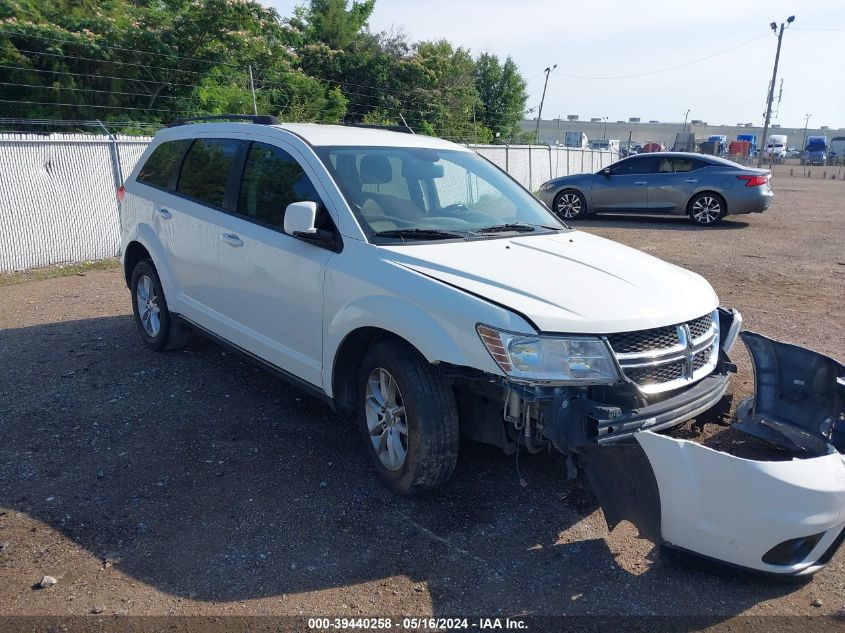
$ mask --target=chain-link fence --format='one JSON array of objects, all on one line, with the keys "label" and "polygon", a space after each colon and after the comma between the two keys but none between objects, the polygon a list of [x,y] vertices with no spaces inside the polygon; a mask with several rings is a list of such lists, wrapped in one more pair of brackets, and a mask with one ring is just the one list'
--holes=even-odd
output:
[{"label": "chain-link fence", "polygon": [[[152,138],[81,133],[65,134],[0,133],[0,271],[5,272],[62,263],[101,259],[116,256],[119,248],[119,225],[116,189],[130,172]],[[536,191],[543,182],[557,176],[596,171],[613,162],[618,157],[614,152],[524,145],[480,145],[470,147],[506,171],[531,191]]]}]

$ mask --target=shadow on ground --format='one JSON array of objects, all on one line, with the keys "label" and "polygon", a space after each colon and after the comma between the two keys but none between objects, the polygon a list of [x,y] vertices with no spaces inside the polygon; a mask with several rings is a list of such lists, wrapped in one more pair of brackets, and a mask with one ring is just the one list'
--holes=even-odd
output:
[{"label": "shadow on ground", "polygon": [[[727,578],[689,569],[663,558],[641,541],[645,555],[611,551],[595,511],[596,505],[585,483],[566,481],[562,465],[548,456],[521,456],[520,468],[528,486],[520,487],[513,459],[478,445],[467,446],[453,481],[442,492],[418,499],[395,498],[375,481],[353,424],[334,415],[330,408],[199,336],[183,351],[156,355],[141,346],[130,316],[119,316],[0,331],[0,435],[0,505],[29,514],[141,582],[174,595],[221,602],[350,586],[402,576],[427,583],[436,616],[462,613],[623,614],[675,613],[675,601],[695,605],[696,613],[738,614],[756,603],[792,592],[791,586]],[[377,613],[364,592],[359,604]]]},{"label": "shadow on ground", "polygon": [[588,215],[583,220],[567,221],[570,226],[587,230],[599,227],[681,231],[704,232],[727,231],[745,228],[749,226],[749,222],[729,216],[714,226],[701,226],[693,224],[687,216],[666,215],[658,214],[647,215],[633,214],[607,214],[603,213],[599,215]]}]

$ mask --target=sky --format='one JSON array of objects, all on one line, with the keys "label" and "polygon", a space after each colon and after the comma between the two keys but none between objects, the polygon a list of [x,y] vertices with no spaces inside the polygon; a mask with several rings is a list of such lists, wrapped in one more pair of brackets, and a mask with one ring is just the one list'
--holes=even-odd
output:
[{"label": "sky", "polygon": [[[836,0],[710,0],[701,3],[690,0],[598,0],[575,2],[568,0],[377,0],[369,25],[370,31],[401,30],[413,41],[444,38],[477,54],[484,52],[513,57],[528,85],[528,108],[538,108],[545,78],[544,68],[558,64],[550,75],[543,110],[543,120],[578,114],[583,119],[606,116],[611,121],[640,117],[643,121],[680,122],[689,108],[689,118],[727,125],[748,122],[762,125],[777,43],[768,23],[780,23],[795,14],[795,22],[784,32],[772,121],[786,127],[803,128],[807,113],[811,127],[845,128],[845,82],[841,79],[845,62],[845,1]],[[260,0],[286,16],[305,0]],[[782,99],[777,103],[782,78]]]}]

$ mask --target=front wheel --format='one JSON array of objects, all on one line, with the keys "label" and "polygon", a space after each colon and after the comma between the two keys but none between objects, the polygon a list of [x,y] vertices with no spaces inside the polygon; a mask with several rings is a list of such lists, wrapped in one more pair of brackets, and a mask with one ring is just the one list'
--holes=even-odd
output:
[{"label": "front wheel", "polygon": [[368,351],[361,365],[358,383],[358,419],[367,452],[382,482],[396,494],[415,495],[435,488],[449,481],[457,462],[459,445],[459,422],[454,394],[436,373],[433,367],[414,348],[400,341],[386,340],[375,343]]},{"label": "front wheel", "polygon": [[712,193],[705,192],[695,195],[688,204],[688,213],[693,223],[702,226],[711,226],[721,221],[726,213],[726,207],[724,199],[717,195]]},{"label": "front wheel", "polygon": [[586,202],[582,194],[572,189],[568,189],[562,191],[556,195],[553,204],[553,210],[561,219],[566,220],[581,219],[586,213]]}]

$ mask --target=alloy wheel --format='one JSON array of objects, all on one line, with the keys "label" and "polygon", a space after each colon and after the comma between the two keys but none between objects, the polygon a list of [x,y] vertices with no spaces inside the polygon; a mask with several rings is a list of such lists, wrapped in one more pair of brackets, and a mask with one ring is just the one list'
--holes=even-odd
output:
[{"label": "alloy wheel", "polygon": [[365,397],[365,411],[367,426],[376,454],[384,467],[392,471],[400,470],[405,463],[408,447],[408,427],[405,406],[396,381],[387,370],[377,366],[368,376]]},{"label": "alloy wheel", "polygon": [[574,193],[566,193],[561,195],[560,195],[557,201],[556,209],[559,215],[566,219],[571,219],[576,217],[581,213],[582,207],[582,203],[580,197]]},{"label": "alloy wheel", "polygon": [[719,200],[711,196],[702,196],[695,201],[692,208],[692,213],[695,220],[700,224],[711,224],[717,221],[721,216],[722,209]]},{"label": "alloy wheel", "polygon": [[136,292],[136,299],[138,308],[138,312],[141,323],[145,331],[150,337],[155,338],[161,330],[160,310],[159,299],[153,280],[148,275],[142,275],[138,280]]}]

